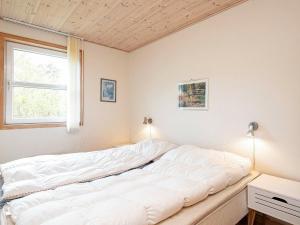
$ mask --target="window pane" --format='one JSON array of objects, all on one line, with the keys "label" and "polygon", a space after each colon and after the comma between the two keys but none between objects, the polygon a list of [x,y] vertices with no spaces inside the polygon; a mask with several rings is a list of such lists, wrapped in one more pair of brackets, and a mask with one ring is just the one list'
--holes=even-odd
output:
[{"label": "window pane", "polygon": [[62,90],[40,89],[33,88],[13,87],[13,105],[12,103],[13,110],[13,119],[45,119],[66,118],[66,91]]},{"label": "window pane", "polygon": [[50,84],[54,84],[65,85],[67,77],[67,59],[62,57],[46,55],[42,54],[25,51],[17,49],[14,49],[13,53],[14,55],[14,80],[17,81],[37,83]]}]

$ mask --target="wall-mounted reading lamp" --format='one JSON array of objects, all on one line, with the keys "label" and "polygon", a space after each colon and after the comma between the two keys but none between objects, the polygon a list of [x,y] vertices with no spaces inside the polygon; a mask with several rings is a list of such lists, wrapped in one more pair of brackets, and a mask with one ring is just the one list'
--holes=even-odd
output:
[{"label": "wall-mounted reading lamp", "polygon": [[251,122],[250,124],[249,122],[247,136],[250,137],[254,137],[255,136],[254,133],[258,128],[259,127],[257,122]]},{"label": "wall-mounted reading lamp", "polygon": [[151,125],[153,121],[152,118],[148,117],[144,117],[143,124],[145,125],[150,124]]},{"label": "wall-mounted reading lamp", "polygon": [[256,157],[255,140],[255,131],[258,130],[259,126],[257,122],[250,122],[248,126],[247,137],[251,137],[252,138],[252,142],[253,148],[252,155],[253,165],[253,169],[255,169],[256,161]]},{"label": "wall-mounted reading lamp", "polygon": [[151,117],[144,117],[143,123],[144,125],[148,125],[149,129],[148,127],[149,131],[149,138],[152,139],[152,125],[153,121]]}]

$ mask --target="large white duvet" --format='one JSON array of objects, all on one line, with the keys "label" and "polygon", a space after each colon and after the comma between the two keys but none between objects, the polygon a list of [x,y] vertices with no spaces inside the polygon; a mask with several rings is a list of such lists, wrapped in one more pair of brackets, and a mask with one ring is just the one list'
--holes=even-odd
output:
[{"label": "large white duvet", "polygon": [[160,156],[176,146],[168,142],[157,140],[147,140],[136,144],[123,146],[123,147],[99,151],[69,154],[57,155],[49,155],[39,156],[17,160],[1,165],[0,170],[4,182],[3,187],[3,199],[8,200],[28,195],[35,192],[47,190],[74,183],[90,181],[126,171],[143,165]]},{"label": "large white duvet", "polygon": [[80,183],[63,186],[52,190],[38,192],[22,198],[14,200],[8,203],[11,216],[16,225],[139,225],[156,224],[179,211],[183,208],[194,204],[205,199],[209,194],[213,194],[238,181],[249,173],[251,165],[249,160],[230,153],[203,149],[193,146],[180,146],[169,151],[153,163],[141,169],[135,169],[116,176],[112,176],[85,183]]}]

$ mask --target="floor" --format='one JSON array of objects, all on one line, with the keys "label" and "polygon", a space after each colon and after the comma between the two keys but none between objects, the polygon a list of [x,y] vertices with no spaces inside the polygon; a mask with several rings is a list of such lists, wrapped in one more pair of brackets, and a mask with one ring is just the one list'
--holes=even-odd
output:
[{"label": "floor", "polygon": [[[262,215],[257,215],[255,220],[254,225],[291,225],[289,224],[284,222],[280,222],[277,220],[273,218]],[[247,225],[247,216],[241,220],[237,225]]]}]

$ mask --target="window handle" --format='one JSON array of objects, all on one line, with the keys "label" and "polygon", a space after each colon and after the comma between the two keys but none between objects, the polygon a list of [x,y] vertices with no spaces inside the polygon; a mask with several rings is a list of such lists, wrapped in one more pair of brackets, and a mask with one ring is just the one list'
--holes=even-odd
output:
[{"label": "window handle", "polygon": [[8,83],[7,84],[8,90],[10,90],[12,83],[10,80],[6,82]]}]

